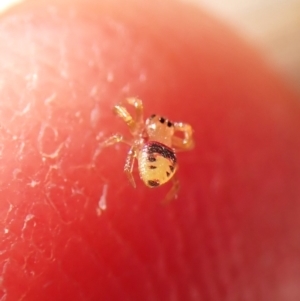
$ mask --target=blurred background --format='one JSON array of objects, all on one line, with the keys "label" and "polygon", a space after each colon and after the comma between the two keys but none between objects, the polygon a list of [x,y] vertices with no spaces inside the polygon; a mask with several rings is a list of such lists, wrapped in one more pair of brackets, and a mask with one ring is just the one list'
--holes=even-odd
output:
[{"label": "blurred background", "polygon": [[[244,38],[251,43],[264,54],[270,65],[274,66],[286,79],[289,84],[295,88],[300,95],[300,0],[182,0],[180,1],[189,2],[203,8],[232,27]],[[23,0],[0,0],[0,12],[6,9],[15,3],[25,1]]]},{"label": "blurred background", "polygon": [[181,0],[192,3],[202,7],[238,31],[239,35],[250,41],[255,47],[263,52],[270,64],[276,68],[297,91],[300,95],[300,0]]}]

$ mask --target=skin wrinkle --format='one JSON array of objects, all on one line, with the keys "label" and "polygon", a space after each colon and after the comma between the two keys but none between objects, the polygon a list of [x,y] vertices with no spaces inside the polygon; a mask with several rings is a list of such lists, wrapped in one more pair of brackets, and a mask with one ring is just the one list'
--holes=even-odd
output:
[{"label": "skin wrinkle", "polygon": [[[167,268],[165,264],[169,256],[169,252],[164,250],[163,245],[160,243],[161,239],[159,233],[160,233],[152,223],[153,218],[153,214],[158,211],[156,207],[149,209],[151,210],[146,210],[144,215],[146,230],[145,228],[144,236],[151,237],[151,244],[150,242],[151,249],[151,253],[156,253],[154,265],[151,261],[151,267],[150,271],[153,278],[152,280],[155,284],[154,285],[154,289],[159,296],[159,289],[167,293],[162,298],[169,300],[178,300],[178,295],[176,292],[178,288],[175,281],[172,281],[173,277],[167,272]],[[168,292],[172,295],[168,299]],[[154,219],[156,220],[160,218],[159,217]],[[154,252],[153,247],[156,251]],[[146,259],[145,255],[143,258]]]},{"label": "skin wrinkle", "polygon": [[209,206],[209,209],[211,209],[207,212],[208,216],[207,220],[208,224],[207,228],[210,229],[211,243],[209,246],[210,251],[213,253],[212,268],[214,271],[218,270],[218,273],[213,274],[215,275],[214,281],[218,286],[220,295],[218,297],[220,300],[222,293],[222,292],[226,292],[226,285],[222,280],[222,276],[221,278],[222,273],[224,270],[224,261],[219,258],[219,253],[218,255],[219,249],[223,254],[224,250],[225,249],[220,249],[220,242],[221,237],[218,234],[216,237],[216,233],[220,233],[220,228],[218,224],[219,218],[218,219],[217,209],[212,201],[210,208]]},{"label": "skin wrinkle", "polygon": [[[206,216],[203,212],[203,219],[201,219],[202,223],[196,229],[194,224],[191,228],[193,229],[193,233],[201,233],[201,241],[195,240],[191,240],[194,244],[189,247],[194,250],[198,250],[195,255],[197,256],[196,262],[200,260],[200,264],[199,269],[194,270],[194,278],[199,280],[199,271],[202,275],[201,270],[204,274],[202,278],[204,280],[202,287],[201,285],[203,296],[209,296],[210,300],[219,300],[220,296],[219,291],[216,287],[217,283],[215,280],[214,275],[211,271],[213,271],[211,264],[212,260],[214,260],[209,257],[211,253],[207,245],[201,243],[205,236],[208,229],[207,225],[208,221]],[[189,212],[191,213],[186,215],[191,217],[195,215],[196,212],[202,212],[204,209],[198,206],[202,203],[194,202],[186,202],[195,208]],[[180,213],[177,217],[177,223],[179,226],[179,228],[188,227],[188,225],[185,225],[180,222]],[[184,208],[188,208],[188,206]],[[210,258],[209,260],[206,258]],[[188,220],[191,221],[191,219]]]},{"label": "skin wrinkle", "polygon": [[[65,201],[58,204],[56,203],[58,202],[53,199],[54,198],[57,192],[66,193],[66,192],[62,185],[56,186],[53,181],[49,180],[45,185],[45,198],[48,205],[53,208],[59,217],[61,223],[66,225],[70,225],[71,224],[78,219],[78,216],[74,216],[73,212],[70,211],[70,201]],[[58,170],[59,168],[55,166],[54,170]],[[51,193],[51,192],[53,192],[53,197]]]},{"label": "skin wrinkle", "polygon": [[[215,233],[225,233],[220,236],[220,244],[215,248],[218,252],[219,260],[223,265],[224,273],[220,273],[222,277],[222,281],[225,285],[224,289],[228,288],[227,289],[228,293],[228,300],[231,300],[230,296],[237,291],[237,287],[243,283],[242,278],[245,279],[244,269],[238,268],[243,265],[235,265],[236,256],[240,256],[241,249],[239,249],[238,254],[232,251],[233,247],[233,241],[235,233],[232,227],[228,227],[228,221],[232,213],[229,207],[225,207],[217,214],[222,216],[216,216],[216,226]],[[236,271],[237,275],[234,277],[232,270]],[[230,280],[229,283],[226,283],[226,279]],[[219,221],[223,221],[222,224],[217,222]],[[244,283],[248,283],[245,280]],[[233,285],[233,289],[229,290],[231,289]]]},{"label": "skin wrinkle", "polygon": [[[84,301],[84,292],[78,289],[78,286],[76,282],[75,283],[73,279],[71,279],[69,275],[66,275],[60,268],[60,271],[59,276],[63,279],[62,283],[65,284],[65,282],[67,282],[69,286],[71,283],[72,287],[69,289],[75,292],[74,295],[77,299],[78,297],[80,298],[79,301]],[[54,286],[52,285],[56,283],[52,280],[51,282],[47,282],[47,283],[43,285],[43,288],[52,287]],[[29,293],[27,297],[30,298],[31,295]],[[34,287],[33,288],[34,290]]]},{"label": "skin wrinkle", "polygon": [[[187,283],[185,284],[186,294],[184,295],[192,297],[192,295],[190,295],[191,289],[192,288],[194,288],[191,292],[195,292],[195,289],[197,287],[197,283],[196,281],[191,275],[189,266],[187,264],[187,260],[184,256],[184,254],[179,251],[177,251],[176,262],[176,264],[181,272],[180,275],[180,279],[184,275],[185,278]],[[176,238],[176,242],[177,242],[176,246],[184,244],[183,243],[183,237],[187,235],[179,235],[177,236],[174,234]],[[199,293],[199,287],[197,290],[197,296]],[[179,228],[178,225],[175,227]],[[193,298],[190,300],[195,300]],[[176,230],[174,231],[176,234]],[[178,229],[177,233],[179,233]],[[176,281],[173,282],[176,283]],[[196,300],[198,300],[199,299],[195,299]]]},{"label": "skin wrinkle", "polygon": [[[156,267],[156,266],[153,267],[153,271],[151,268],[151,275],[153,278],[152,282],[153,281],[155,281],[157,277],[162,279],[161,280],[164,284],[166,278],[169,280],[169,286],[171,282],[172,284],[172,275],[170,275],[166,273],[167,269],[164,263],[162,267],[162,265],[160,265],[160,270],[158,270],[163,272],[162,273],[158,273],[161,275],[157,275],[158,271],[156,271],[155,273]],[[164,258],[167,258],[167,256],[164,251],[163,248],[159,248],[159,250],[157,253],[156,257],[158,258],[160,263],[162,263],[164,262]],[[145,236],[147,233],[147,240],[150,244],[153,249],[153,245],[156,246],[154,245],[160,246],[160,242],[158,245],[157,243],[159,242],[158,240],[150,241],[149,238],[149,230],[147,231],[145,231]],[[150,220],[151,222],[151,218],[149,218],[149,220],[144,224],[148,225],[151,225]],[[176,286],[175,284],[173,285],[171,285],[173,291]],[[157,285],[156,291],[159,292],[159,285]],[[151,233],[154,233],[154,231],[150,229]],[[164,278],[165,277],[163,275],[168,276]],[[146,259],[145,257],[144,255],[144,259]],[[143,261],[144,260],[140,261],[143,262]],[[155,292],[155,287],[154,290]]]},{"label": "skin wrinkle", "polygon": [[239,268],[239,266],[243,266],[237,259],[240,255],[241,250],[237,248],[235,241],[237,240],[236,236],[236,232],[233,225],[230,221],[232,220],[233,213],[228,207],[224,207],[223,212],[226,217],[223,224],[220,228],[224,228],[230,240],[230,233],[234,234],[229,243],[229,247],[227,247],[226,241],[224,238],[222,244],[224,247],[218,250],[227,250],[228,253],[224,252],[225,259],[221,261],[226,264],[226,268],[228,272],[227,275],[227,279],[230,279],[230,282],[226,284],[228,288],[229,286],[228,293],[228,300],[233,300],[237,299],[231,296],[237,293],[237,287],[242,286],[243,282],[245,285],[245,276],[244,270]]},{"label": "skin wrinkle", "polygon": [[[180,278],[182,278],[184,273],[184,278],[186,278],[186,282],[184,286],[185,287],[187,292],[189,291],[189,287],[192,286],[196,287],[195,279],[192,277],[188,266],[186,257],[184,255],[184,246],[185,238],[188,234],[180,227],[180,223],[176,223],[178,222],[174,219],[174,214],[168,211],[167,214],[169,224],[172,223],[174,229],[172,232],[175,239],[176,243],[173,244],[173,248],[172,253],[176,254],[175,258],[176,262],[174,263],[179,267],[180,271],[181,269]],[[179,201],[183,202],[183,198],[180,199],[173,202]],[[173,279],[173,282],[176,283],[175,279]]]},{"label": "skin wrinkle", "polygon": [[[200,233],[200,239],[198,240],[191,238],[194,242],[192,246],[189,246],[188,240],[185,231],[181,231],[184,239],[185,236],[185,243],[187,249],[192,249],[193,251],[191,256],[195,258],[195,262],[198,262],[198,267],[195,269],[190,268],[189,270],[190,278],[194,280],[192,281],[194,288],[198,287],[198,292],[203,298],[207,297],[207,287],[204,283],[206,278],[207,271],[206,270],[204,280],[200,277],[203,265],[203,257],[199,254],[203,253],[204,248],[201,242],[202,242],[203,234],[202,236],[203,229],[199,229],[199,228],[194,226],[194,222],[192,222],[192,217],[195,216],[195,212],[198,212],[195,205],[195,201],[193,204],[187,201],[187,205],[185,207],[186,210],[190,207],[194,208],[190,213],[190,217],[189,221],[190,223],[186,224],[185,227],[190,226],[190,229],[193,229],[192,237],[195,236],[198,238]],[[176,220],[174,220],[174,223],[177,223],[177,227],[180,229],[184,229],[184,225],[180,221],[180,214],[176,215]],[[185,210],[185,214],[188,214],[188,211],[186,211]],[[186,267],[188,264],[186,261]],[[181,255],[184,257],[184,254]]]},{"label": "skin wrinkle", "polygon": [[[158,271],[161,271],[163,268],[163,273],[161,273],[161,278],[164,279],[168,279],[169,285],[171,285],[173,294],[169,296],[171,301],[176,295],[179,301],[180,300],[181,300],[180,296],[179,287],[183,285],[182,282],[179,286],[178,284],[178,280],[176,279],[176,275],[173,274],[174,267],[170,266],[170,264],[167,264],[173,256],[175,256],[175,260],[177,263],[178,258],[176,249],[178,244],[178,239],[176,239],[176,241],[172,243],[172,247],[168,245],[164,246],[162,246],[159,257],[160,259],[160,267]],[[164,233],[163,230],[156,226],[151,226],[154,227],[153,232],[156,233],[156,237],[158,238],[158,241],[163,241],[167,240],[168,237],[172,237],[174,233],[178,231],[176,228],[171,232],[173,233]],[[168,213],[167,218],[167,220],[163,222],[165,223],[163,224],[170,224],[170,218]],[[150,220],[153,219],[152,217]],[[165,248],[166,250],[163,249]]]},{"label": "skin wrinkle", "polygon": [[[159,294],[159,290],[162,282],[165,290],[169,291],[165,285],[169,285],[170,287],[170,284],[166,284],[166,279],[170,279],[170,275],[167,274],[167,270],[165,264],[167,256],[166,252],[165,252],[160,243],[159,237],[158,237],[157,233],[151,223],[151,215],[148,214],[144,217],[147,217],[146,226],[151,229],[144,232],[147,233],[148,237],[147,241],[150,241],[149,236],[152,237],[151,248],[156,247],[154,248],[158,251],[154,252],[153,248],[150,253],[156,253],[156,254],[155,265],[148,267],[149,271],[155,282],[156,288],[154,285],[153,290],[154,291],[155,291],[157,295]],[[176,286],[175,283],[174,282],[171,286],[173,291]],[[149,268],[152,267],[151,269]]]},{"label": "skin wrinkle", "polygon": [[[140,268],[141,266],[146,276],[149,272],[148,267],[144,265],[143,260],[141,259],[139,254],[135,248],[131,245],[129,240],[126,240],[126,238],[122,238],[122,233],[117,233],[120,231],[114,227],[113,223],[109,223],[110,234],[111,233],[112,233],[124,251],[124,245],[126,248],[125,250],[129,256],[130,253],[131,257],[131,258],[135,258],[137,261]],[[148,290],[147,297],[151,298],[148,300],[155,300],[155,288],[151,286]],[[123,289],[125,289],[125,285],[123,285]]]},{"label": "skin wrinkle", "polygon": [[[99,256],[100,255],[95,253],[95,252],[88,241],[77,235],[74,235],[74,237],[69,239],[68,243],[66,243],[66,248],[65,246],[66,250],[69,242],[70,243],[73,238],[75,240],[73,241],[78,241],[78,248],[83,247],[90,250],[89,252],[86,252],[92,260],[93,261],[92,265],[98,265],[100,269],[107,266],[109,275],[110,275],[109,280],[110,283],[119,284],[117,287],[121,287],[122,289],[122,294],[127,293],[124,289],[124,287],[120,286],[120,282],[116,276],[109,267],[105,264],[105,260]],[[73,282],[74,282],[76,286],[80,286],[81,285],[79,281],[72,278],[70,273],[68,272],[66,268],[64,270],[64,259],[62,256],[61,264],[60,264],[67,278],[68,278]],[[68,258],[69,256],[68,252],[65,257],[65,262]],[[83,295],[82,298],[85,298],[82,300],[85,300],[89,297]],[[83,288],[82,291],[86,291]],[[87,267],[88,269],[88,264]]]},{"label": "skin wrinkle", "polygon": [[[167,259],[169,256],[169,251],[164,249],[159,242],[162,240],[159,234],[162,231],[158,231],[154,224],[152,227],[153,228],[152,232],[154,233],[155,239],[157,246],[161,246],[159,249],[159,264],[156,266],[160,267],[158,269],[159,274],[154,276],[156,277],[160,277],[165,283],[166,279],[170,288],[169,291],[172,291],[172,298],[170,295],[170,300],[179,300],[178,286],[172,273],[168,273],[169,267],[165,264],[167,263]],[[174,249],[170,251],[173,252],[174,254]],[[150,225],[150,220],[149,223],[146,223]]]},{"label": "skin wrinkle", "polygon": [[81,300],[85,300],[86,298],[86,296],[84,294],[84,290],[80,289],[78,290],[78,287],[80,287],[80,282],[77,281],[73,279],[72,274],[65,272],[62,266],[62,264],[60,264],[60,277],[64,276],[67,281],[72,284],[72,288],[74,289],[76,287],[79,292]]},{"label": "skin wrinkle", "polygon": [[[134,254],[138,255],[138,254],[135,250],[134,252],[134,248],[128,244],[128,241],[124,240],[123,236],[119,234],[118,233],[114,228],[113,223],[108,222],[109,233],[110,232],[113,236],[114,234],[114,241],[115,239],[119,242],[120,246],[120,247],[124,248],[124,246],[127,246],[128,250],[127,251],[128,254]],[[154,292],[154,290],[151,291],[153,292],[152,294],[150,289],[147,295],[152,301],[155,297]],[[140,259],[139,266],[145,268],[143,263]],[[138,256],[133,256],[135,257],[130,256],[133,258],[141,258]],[[147,274],[147,270],[146,272],[143,274]],[[123,284],[123,288],[124,290],[124,286]],[[120,280],[119,281],[120,283]]]},{"label": "skin wrinkle", "polygon": [[[190,266],[188,273],[190,280],[194,287],[199,287],[199,283],[203,284],[203,281],[200,281],[199,276],[201,273],[203,262],[201,254],[202,254],[204,249],[201,242],[203,237],[202,233],[204,228],[195,227],[195,221],[197,217],[197,212],[199,212],[197,206],[197,202],[192,202],[189,198],[187,193],[184,194],[188,197],[184,200],[184,211],[175,211],[175,213],[172,217],[172,221],[174,225],[180,233],[181,241],[182,253],[181,257],[186,258],[185,253],[186,253],[189,248],[193,250],[198,250],[193,252],[198,258],[194,261],[199,263],[199,267],[193,270]],[[193,232],[189,234],[193,237],[201,238],[198,240],[192,239],[195,243],[198,242],[198,247],[195,248],[195,244],[191,248],[187,241],[187,233],[189,233],[189,229],[193,229]],[[198,293],[203,297],[207,295],[206,291],[208,285],[200,285],[201,289],[202,290],[198,289]],[[180,217],[182,214],[189,217],[186,225],[182,224]],[[188,263],[186,259],[185,266],[188,267]],[[204,280],[208,277],[205,275]],[[187,192],[189,189],[187,186]]]},{"label": "skin wrinkle", "polygon": [[[192,236],[186,243],[187,245],[191,245],[187,248],[194,250],[199,250],[191,252],[190,258],[193,258],[195,262],[199,263],[199,269],[194,269],[190,267],[190,275],[191,279],[195,279],[194,281],[198,286],[199,294],[208,298],[209,294],[208,295],[209,290],[208,288],[212,285],[209,283],[205,284],[205,280],[210,278],[207,277],[210,272],[209,268],[205,268],[207,261],[203,255],[204,247],[202,242],[203,234],[202,236],[203,229],[196,227],[192,226],[189,228],[193,229]],[[182,222],[178,221],[179,227],[183,227]],[[201,274],[205,275],[202,279]],[[199,231],[202,235],[199,237]],[[214,288],[212,291],[216,293]],[[187,224],[184,226],[186,227],[189,225]],[[196,213],[194,212],[191,216]],[[180,219],[179,215],[177,218]]]},{"label": "skin wrinkle", "polygon": [[[172,273],[168,273],[169,270],[170,272],[170,266],[167,264],[168,262],[167,258],[169,257],[168,254],[169,252],[173,252],[173,250],[165,250],[164,252],[163,248],[160,249],[162,249],[160,254],[162,254],[161,258],[160,259],[161,265],[163,265],[165,280],[165,282],[167,278],[167,280],[171,285],[173,293],[173,297],[178,296],[176,297],[179,301],[180,299],[180,295],[178,290],[178,286],[176,280],[176,276]],[[160,237],[160,239],[164,239],[162,238]],[[176,232],[176,229],[175,230]],[[157,234],[157,231],[156,232]]]},{"label": "skin wrinkle", "polygon": [[[219,223],[220,220],[225,221],[227,217],[220,219],[218,212],[216,207],[211,206],[210,214],[208,214],[208,228],[212,231],[212,235],[211,235],[214,239],[212,242],[211,248],[213,249],[215,260],[214,260],[218,266],[218,268],[215,267],[213,268],[219,271],[215,280],[219,285],[221,287],[220,291],[224,290],[230,301],[230,296],[228,296],[228,289],[229,283],[225,283],[225,279],[232,281],[227,265],[228,259],[228,255],[226,251],[226,244],[223,243],[224,236],[216,236],[217,233],[224,233],[224,226],[225,228],[224,221],[221,226]],[[212,225],[212,220],[214,222]]]}]

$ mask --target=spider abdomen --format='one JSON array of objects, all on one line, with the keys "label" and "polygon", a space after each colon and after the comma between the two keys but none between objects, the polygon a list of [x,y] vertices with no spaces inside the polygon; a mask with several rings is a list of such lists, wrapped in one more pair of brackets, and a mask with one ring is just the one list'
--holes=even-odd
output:
[{"label": "spider abdomen", "polygon": [[176,171],[177,167],[177,161],[176,156],[174,150],[167,146],[159,142],[154,141],[150,141],[145,143],[141,149],[138,154],[138,160],[139,170],[140,176],[144,183],[149,187],[156,187],[161,185],[167,182],[172,178]]}]

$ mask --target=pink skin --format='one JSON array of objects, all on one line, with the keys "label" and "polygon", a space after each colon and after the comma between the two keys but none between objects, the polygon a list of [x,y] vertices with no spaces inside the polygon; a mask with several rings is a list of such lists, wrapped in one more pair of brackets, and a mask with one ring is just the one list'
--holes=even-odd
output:
[{"label": "pink skin", "polygon": [[[52,1],[53,6],[37,0],[19,6],[2,16],[0,26],[0,126],[1,143],[0,188],[1,237],[0,242],[0,300],[10,301],[111,300],[199,300],[218,301],[253,300],[292,301],[300,299],[300,159],[300,101],[266,66],[256,53],[222,24],[192,7],[167,1],[127,1],[125,7],[114,0],[95,5],[100,1]],[[136,176],[137,188],[133,190],[122,171],[128,149],[125,145],[99,151],[99,143],[114,132],[128,133],[126,126],[112,114],[112,106],[127,96],[139,96],[144,102],[146,117],[153,113],[160,114],[174,121],[188,122],[194,126],[196,146],[193,151],[178,154],[181,189],[178,199],[166,207],[159,204],[170,187],[166,185],[157,189],[148,189]],[[98,201],[105,193],[108,209],[99,215]]]}]

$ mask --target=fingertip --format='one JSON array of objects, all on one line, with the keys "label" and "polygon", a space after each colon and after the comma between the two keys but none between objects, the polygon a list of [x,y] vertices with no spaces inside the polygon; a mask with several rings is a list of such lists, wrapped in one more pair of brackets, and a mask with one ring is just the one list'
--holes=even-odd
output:
[{"label": "fingertip", "polygon": [[[300,125],[298,100],[265,65],[257,53],[221,24],[205,14],[180,3],[135,1],[116,6],[116,2],[53,1],[50,6],[38,0],[25,3],[2,17],[0,73],[2,77],[1,118],[3,139],[1,176],[3,180],[1,198],[8,203],[2,211],[7,236],[3,234],[4,261],[17,258],[18,274],[17,279],[3,277],[8,296],[30,300],[78,300],[84,299],[129,300],[168,299],[174,295],[180,299],[220,299],[262,295],[263,300],[274,300],[282,283],[280,272],[283,266],[291,282],[297,280],[290,265],[299,263],[295,251],[299,244],[297,237],[299,204],[299,175],[298,152],[300,143],[297,129]],[[97,135],[103,139],[116,132],[129,134],[127,126],[113,115],[112,107],[124,98],[136,94],[143,100],[146,117],[152,113],[163,114],[175,121],[191,123],[195,133],[196,149],[180,155],[179,176],[181,187],[177,200],[162,208],[159,204],[170,187],[165,186],[158,190],[150,190],[136,177],[138,189],[132,189],[123,172],[127,148],[120,146],[98,150]],[[98,202],[106,199],[107,209],[98,216]],[[268,289],[261,293],[259,283],[268,283]],[[265,265],[264,258],[271,258],[273,265]],[[237,282],[237,275],[243,275],[243,281]],[[32,257],[40,259],[38,268]],[[284,243],[284,250],[275,247]],[[30,261],[26,261],[27,253],[31,254]],[[51,293],[53,282],[57,289]]]}]

